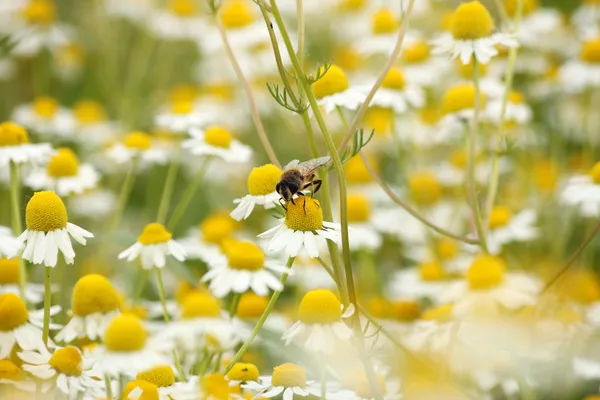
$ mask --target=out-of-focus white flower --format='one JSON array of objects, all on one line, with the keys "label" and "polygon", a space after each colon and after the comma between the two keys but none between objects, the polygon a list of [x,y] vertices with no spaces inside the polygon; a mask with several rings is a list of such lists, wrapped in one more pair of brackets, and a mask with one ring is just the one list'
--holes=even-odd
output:
[{"label": "out-of-focus white flower", "polygon": [[595,217],[600,215],[600,183],[600,162],[594,165],[589,175],[580,175],[570,178],[564,187],[560,195],[561,201],[566,204],[578,207],[581,214],[586,217]]},{"label": "out-of-focus white flower", "polygon": [[252,155],[252,148],[246,145],[233,138],[233,136],[230,131],[223,127],[217,126],[211,126],[203,130],[194,127],[190,131],[191,138],[182,142],[182,147],[189,150],[193,155],[210,155],[218,157],[228,162],[235,163],[247,163]]},{"label": "out-of-focus white flower", "polygon": [[500,206],[496,206],[491,211],[489,219],[489,231],[486,239],[489,250],[492,254],[496,254],[500,253],[503,245],[513,242],[525,242],[530,241],[538,237],[539,233],[538,229],[535,225],[537,217],[536,212],[530,209],[524,210],[514,215],[508,207]]},{"label": "out-of-focus white flower", "polygon": [[312,395],[320,398],[320,389],[315,385],[314,381],[307,381],[305,369],[292,363],[285,363],[274,368],[272,376],[264,376],[255,381],[248,382],[242,385],[243,388],[255,393],[257,397],[273,398],[283,393],[283,399],[290,400],[302,398]]},{"label": "out-of-focus white flower", "polygon": [[55,99],[45,96],[36,98],[32,103],[18,106],[13,113],[13,117],[14,121],[35,132],[45,137],[53,137],[59,140],[66,140],[72,138],[76,125],[76,121],[71,112],[66,108],[60,106]]}]

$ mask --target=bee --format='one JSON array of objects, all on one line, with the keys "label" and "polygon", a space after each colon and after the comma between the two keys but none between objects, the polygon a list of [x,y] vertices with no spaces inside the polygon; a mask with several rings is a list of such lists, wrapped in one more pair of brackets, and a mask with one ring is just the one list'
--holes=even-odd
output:
[{"label": "bee", "polygon": [[294,195],[304,196],[303,190],[311,187],[311,197],[320,189],[322,182],[320,179],[315,179],[315,171],[324,166],[330,161],[330,157],[326,156],[310,160],[300,163],[299,160],[293,160],[285,166],[279,182],[276,186],[276,190],[282,197],[285,202],[292,202],[295,206],[294,199]]}]

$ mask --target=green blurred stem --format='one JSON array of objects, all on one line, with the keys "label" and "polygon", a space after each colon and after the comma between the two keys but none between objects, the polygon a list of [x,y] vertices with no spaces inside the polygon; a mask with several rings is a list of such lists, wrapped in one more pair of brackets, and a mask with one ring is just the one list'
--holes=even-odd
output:
[{"label": "green blurred stem", "polygon": [[176,143],[176,147],[173,153],[173,157],[170,164],[168,171],[161,198],[156,219],[157,223],[164,224],[168,212],[174,189],[179,167],[179,158],[181,151],[179,143]]},{"label": "green blurred stem", "polygon": [[167,307],[163,281],[162,276],[162,269],[157,267],[155,268],[156,274],[157,284],[159,296],[161,303],[163,311],[163,316],[165,323],[169,323],[170,322],[170,318]]},{"label": "green blurred stem", "polygon": [[[20,171],[19,165],[13,162],[10,162],[10,171],[11,181],[10,188],[11,210],[12,229],[15,237],[18,237],[23,231],[20,200],[21,198]],[[27,281],[27,273],[24,260],[19,256],[19,293],[22,300],[26,302],[25,290]]]},{"label": "green blurred stem", "polygon": [[50,310],[51,304],[51,279],[52,267],[45,267],[45,277],[44,308],[44,314],[43,325],[42,338],[45,345],[47,346],[48,342],[49,334]]},{"label": "green blurred stem", "polygon": [[[225,368],[224,375],[226,375],[237,362],[239,362],[242,357],[247,351],[268,317],[273,310],[278,299],[283,290],[279,291],[274,291],[265,310],[259,319],[250,336],[234,356],[227,367]],[[287,262],[286,266],[289,270],[293,265],[295,257],[290,257]],[[284,287],[288,277],[288,273],[283,273],[280,282]]]},{"label": "green blurred stem", "polygon": [[105,385],[106,395],[108,399],[112,399],[113,398],[112,393],[111,380],[109,375],[107,374],[104,379]]},{"label": "green blurred stem", "polygon": [[111,220],[107,236],[108,238],[115,231],[120,222],[130,196],[134,185],[137,168],[139,164],[139,157],[135,156],[132,161],[120,189],[119,196],[116,207]]},{"label": "green blurred stem", "polygon": [[229,311],[229,315],[231,318],[235,315],[241,298],[241,294],[239,293],[234,293],[232,298],[231,301]]},{"label": "green blurred stem", "polygon": [[173,231],[175,229],[187,210],[206,174],[211,157],[207,156],[202,162],[200,168],[188,186],[182,197],[179,201],[170,219],[168,220],[167,227],[169,231]]},{"label": "green blurred stem", "polygon": [[141,297],[143,293],[147,283],[149,272],[148,270],[144,269],[142,269],[140,274],[139,275],[137,280],[137,284],[134,291],[132,300],[134,305]]}]

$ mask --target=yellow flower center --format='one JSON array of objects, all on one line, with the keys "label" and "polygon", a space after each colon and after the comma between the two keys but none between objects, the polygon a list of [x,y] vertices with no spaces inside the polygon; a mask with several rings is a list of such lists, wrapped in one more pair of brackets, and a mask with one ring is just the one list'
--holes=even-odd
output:
[{"label": "yellow flower center", "polygon": [[265,297],[259,296],[252,292],[247,292],[241,296],[238,306],[237,311],[237,316],[242,319],[258,319],[262,314],[266,308],[269,300]]},{"label": "yellow flower center", "polygon": [[474,1],[463,3],[455,10],[451,21],[450,30],[454,38],[460,40],[474,40],[490,36],[494,29],[494,22],[491,16],[485,6],[476,0]]},{"label": "yellow flower center", "polygon": [[106,114],[105,110],[101,104],[97,102],[84,100],[79,102],[74,106],[73,111],[74,115],[81,124],[88,125],[94,124],[102,121],[106,119]]},{"label": "yellow flower center", "polygon": [[139,304],[123,304],[123,300],[120,309],[121,313],[126,314],[130,314],[142,320],[146,319],[148,314],[148,310],[143,306]]},{"label": "yellow flower center", "polygon": [[56,15],[57,13],[55,5],[52,1],[48,0],[30,0],[26,7],[22,11],[22,16],[28,23],[46,26],[52,24],[56,19]]},{"label": "yellow flower center", "polygon": [[[475,89],[473,85],[469,83],[454,86],[447,90],[442,101],[442,108],[443,114],[455,113],[463,110],[475,108]],[[480,107],[482,110],[485,106],[486,98],[484,94],[480,93]]]},{"label": "yellow flower center", "polygon": [[50,366],[60,373],[70,376],[80,376],[82,373],[82,356],[80,350],[73,346],[67,346],[63,348],[56,350],[51,357],[49,361]]},{"label": "yellow flower center", "polygon": [[[356,184],[360,184],[372,182],[372,178],[363,162],[361,157],[357,155],[345,163],[344,168],[345,174],[347,179],[349,183]],[[374,158],[373,156],[367,155],[367,159],[370,165],[374,170],[375,172],[379,172],[379,163],[378,159]]]},{"label": "yellow flower center", "polygon": [[429,308],[424,311],[421,317],[424,320],[434,321],[441,322],[447,322],[452,320],[452,315],[453,307],[450,303],[446,305],[443,305],[435,307]]},{"label": "yellow flower center", "polygon": [[151,137],[147,133],[136,131],[130,133],[124,138],[123,142],[124,146],[130,149],[141,150],[148,150],[151,146]]},{"label": "yellow flower center", "polygon": [[442,194],[442,188],[437,178],[433,172],[425,171],[421,172],[412,173],[408,179],[408,185],[413,198],[418,204],[425,205],[431,205],[438,201]]},{"label": "yellow flower center", "polygon": [[10,331],[28,322],[28,311],[25,304],[21,298],[15,294],[11,293],[0,294],[0,332],[5,331]]},{"label": "yellow flower center", "polygon": [[381,319],[386,319],[392,317],[394,314],[394,310],[392,304],[386,299],[380,296],[378,296],[369,300],[368,305],[368,309],[371,315],[376,318]]},{"label": "yellow flower center", "polygon": [[199,93],[199,89],[195,86],[191,84],[182,84],[174,86],[170,89],[169,94],[169,98],[172,103],[181,102],[192,102],[198,97]]},{"label": "yellow flower center", "polygon": [[436,254],[443,260],[453,259],[458,253],[458,248],[457,244],[454,240],[446,238],[442,238],[436,242]]},{"label": "yellow flower center", "polygon": [[346,11],[357,11],[362,9],[366,6],[367,2],[367,0],[341,0],[340,5],[339,5],[341,10]]},{"label": "yellow flower center", "polygon": [[171,367],[167,365],[160,365],[148,370],[138,373],[135,380],[143,380],[151,383],[159,387],[165,387],[173,385],[175,382],[175,376],[173,371]]},{"label": "yellow flower center", "polygon": [[316,289],[306,293],[302,299],[299,306],[299,317],[302,322],[306,324],[331,324],[340,321],[341,317],[341,304],[335,294],[329,290],[325,289]]},{"label": "yellow flower center", "polygon": [[27,132],[24,128],[17,124],[12,122],[5,122],[0,125],[0,146],[15,146],[23,144],[27,144],[29,140]]},{"label": "yellow flower center", "polygon": [[[343,70],[337,65],[333,64],[321,78],[312,84],[312,89],[315,96],[320,99],[338,93],[345,91],[349,88],[349,82],[347,77]],[[324,67],[323,66],[321,70],[322,72]]]},{"label": "yellow flower center", "polygon": [[295,231],[314,231],[323,228],[323,213],[319,201],[307,196],[295,199],[294,204],[290,201],[287,205],[285,220],[287,227]]},{"label": "yellow flower center", "polygon": [[19,258],[10,259],[4,258],[0,258],[0,285],[11,284],[15,284],[19,282]]},{"label": "yellow flower center", "polygon": [[202,390],[206,397],[205,398],[217,400],[230,400],[230,390],[229,382],[225,379],[224,375],[215,373],[215,374],[206,375],[201,378],[201,384]]},{"label": "yellow flower center", "polygon": [[168,242],[172,238],[172,234],[166,230],[163,224],[157,223],[151,223],[146,225],[142,232],[138,237],[137,241],[145,245],[148,245]]},{"label": "yellow flower center", "polygon": [[240,241],[232,246],[229,250],[227,254],[230,267],[234,269],[255,271],[264,268],[265,253],[256,245],[250,242],[246,242]]},{"label": "yellow flower center", "polygon": [[50,97],[43,96],[36,98],[33,102],[33,108],[36,114],[41,117],[49,119],[55,115],[58,110],[59,106],[56,100]]},{"label": "yellow flower center", "polygon": [[[457,60],[456,65],[459,75],[466,80],[472,80],[474,76],[475,69],[473,61],[473,56],[467,64],[463,64],[460,60]],[[478,77],[483,77],[487,75],[487,65],[479,63],[477,67]]]},{"label": "yellow flower center", "polygon": [[504,206],[495,206],[491,211],[489,219],[489,227],[492,229],[505,226],[508,224],[512,216],[512,213],[508,207]]},{"label": "yellow flower center", "polygon": [[278,366],[274,368],[272,375],[272,385],[278,387],[300,387],[302,388],[306,386],[306,373],[304,368],[298,366],[292,363],[286,363]]},{"label": "yellow flower center", "polygon": [[583,43],[580,53],[580,60],[590,63],[600,63],[600,37],[587,41]]},{"label": "yellow flower center", "polygon": [[[392,108],[376,107],[369,107],[365,115],[365,119],[364,119],[366,127],[375,131],[375,134],[379,136],[384,135],[391,132],[393,126],[394,118],[394,112]],[[369,173],[365,171],[367,174]]]},{"label": "yellow flower center", "polygon": [[418,41],[411,45],[407,46],[404,50],[402,55],[403,59],[406,63],[420,63],[428,59],[430,54],[430,47],[427,42],[423,41]]},{"label": "yellow flower center", "polygon": [[209,318],[218,317],[220,312],[218,301],[210,295],[202,292],[197,291],[188,295],[185,299],[182,306],[182,317],[185,319],[201,318],[205,317]]},{"label": "yellow flower center", "polygon": [[590,304],[600,300],[600,284],[595,274],[590,271],[579,269],[569,274],[562,279],[561,289],[565,295],[577,302],[583,304]]},{"label": "yellow flower center", "polygon": [[363,222],[368,221],[371,213],[371,208],[370,203],[367,197],[361,194],[355,194],[353,195],[349,195],[347,201],[348,213],[348,220],[351,222]]},{"label": "yellow flower center", "polygon": [[194,107],[193,102],[186,100],[178,100],[180,101],[176,101],[171,104],[171,111],[173,114],[182,115],[190,114],[192,111]]},{"label": "yellow flower center", "polygon": [[197,13],[197,9],[196,6],[197,2],[193,0],[169,0],[169,8],[171,12],[179,16],[184,17],[188,17],[193,15]]},{"label": "yellow flower center", "polygon": [[226,237],[228,238],[224,238],[219,244],[219,248],[220,247],[222,253],[227,254],[236,244],[240,242],[241,241],[236,238],[232,237]]},{"label": "yellow flower center", "polygon": [[258,380],[259,376],[259,372],[257,367],[253,364],[249,363],[243,363],[239,362],[235,364],[227,374],[227,378],[231,380],[240,381],[254,381]]},{"label": "yellow flower center", "polygon": [[233,137],[230,131],[222,127],[218,126],[214,126],[212,127],[208,127],[205,131],[205,137],[204,139],[207,144],[217,147],[225,148],[229,148]]},{"label": "yellow flower center", "polygon": [[412,321],[420,317],[421,312],[421,308],[419,304],[415,301],[411,300],[397,300],[392,302],[392,306],[394,315],[397,320],[405,322]]},{"label": "yellow flower center", "polygon": [[183,281],[178,284],[175,294],[175,298],[177,302],[181,305],[187,297],[190,294],[195,292],[195,287],[190,283],[186,281]]},{"label": "yellow flower center", "polygon": [[235,221],[227,215],[217,214],[206,218],[200,225],[200,230],[204,241],[210,243],[217,244],[221,243],[224,239],[229,237],[234,231],[236,227]]},{"label": "yellow flower center", "polygon": [[266,195],[275,191],[276,186],[281,176],[282,170],[273,164],[267,164],[253,169],[248,178],[248,187],[250,195],[257,196]]},{"label": "yellow flower center", "polygon": [[221,21],[226,28],[235,29],[242,28],[249,25],[254,22],[254,15],[247,0],[231,0],[224,3],[221,9]]},{"label": "yellow flower center", "polygon": [[0,360],[0,379],[5,379],[13,381],[21,381],[23,378],[23,371],[16,365],[11,361],[6,359],[4,360]]},{"label": "yellow flower center", "polygon": [[454,166],[461,169],[466,167],[467,163],[467,155],[465,151],[461,149],[459,149],[452,151],[452,152],[449,159],[450,163]]},{"label": "yellow flower center", "polygon": [[335,63],[345,70],[355,70],[359,68],[362,64],[363,60],[362,56],[354,49],[350,46],[341,46],[337,48],[334,54],[333,59]]},{"label": "yellow flower center", "polygon": [[26,216],[25,216],[27,228],[32,231],[47,232],[65,228],[68,220],[66,208],[60,197],[53,192],[49,191],[43,191],[41,192],[36,192],[29,201],[26,207]]},{"label": "yellow flower center", "polygon": [[382,84],[383,87],[395,90],[402,90],[405,86],[405,80],[404,75],[401,69],[397,68],[392,68],[385,77]]},{"label": "yellow flower center", "polygon": [[525,98],[522,92],[513,91],[511,92],[510,92],[508,97],[508,101],[515,104],[524,104],[525,102]]},{"label": "yellow flower center", "polygon": [[[355,392],[358,397],[371,399],[375,396],[372,391],[371,382],[368,378],[364,372],[358,375],[355,388]],[[386,384],[384,378],[379,374],[375,374],[376,379],[378,388],[378,391],[381,396],[385,396],[387,392],[386,388]]]},{"label": "yellow flower center", "polygon": [[427,281],[439,281],[445,279],[445,272],[441,264],[435,261],[425,262],[419,264],[419,274],[422,280]]},{"label": "yellow flower center", "polygon": [[500,284],[503,280],[506,267],[504,261],[497,257],[489,255],[481,255],[474,260],[467,272],[467,278],[469,286],[472,290],[484,290],[492,288]]},{"label": "yellow flower center", "polygon": [[513,17],[517,14],[518,8],[521,1],[523,2],[522,9],[522,15],[527,15],[539,8],[539,0],[504,0],[505,7],[508,14]]},{"label": "yellow flower center", "polygon": [[53,156],[47,165],[46,170],[49,176],[55,178],[69,177],[77,175],[79,167],[79,160],[75,153],[69,148],[59,148],[57,153]]},{"label": "yellow flower center", "polygon": [[382,34],[387,34],[392,33],[398,29],[400,22],[396,15],[389,9],[383,8],[378,10],[372,15],[371,22],[372,32],[377,35]]},{"label": "yellow flower center", "polygon": [[72,310],[75,315],[82,317],[94,313],[107,313],[119,309],[121,303],[118,293],[107,278],[101,275],[95,274],[89,274],[79,279],[73,288],[72,303]]},{"label": "yellow flower center", "polygon": [[122,314],[115,317],[109,324],[105,332],[104,341],[105,346],[108,350],[116,352],[131,352],[138,351],[144,348],[148,334],[138,317],[131,314]]},{"label": "yellow flower center", "polygon": [[136,380],[128,383],[124,389],[122,399],[129,399],[129,394],[136,388],[140,388],[142,391],[142,393],[138,400],[159,400],[160,398],[158,388],[157,386],[147,381],[143,380]]},{"label": "yellow flower center", "polygon": [[[559,176],[559,172],[558,167],[556,163],[550,160],[539,160],[534,164],[533,169],[534,181],[537,188],[542,191],[546,192],[550,192],[554,190],[556,186]],[[594,183],[600,182],[600,166],[599,164],[597,175],[598,182],[594,179]]]}]

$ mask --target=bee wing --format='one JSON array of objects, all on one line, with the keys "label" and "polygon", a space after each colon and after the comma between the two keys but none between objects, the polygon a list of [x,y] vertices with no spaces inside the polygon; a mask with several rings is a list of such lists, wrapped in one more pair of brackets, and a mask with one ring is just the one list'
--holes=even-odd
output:
[{"label": "bee wing", "polygon": [[303,162],[297,165],[297,167],[304,175],[308,175],[311,173],[327,164],[330,160],[329,156],[317,158]]},{"label": "bee wing", "polygon": [[284,168],[284,170],[295,167],[301,162],[298,160],[291,160]]}]

